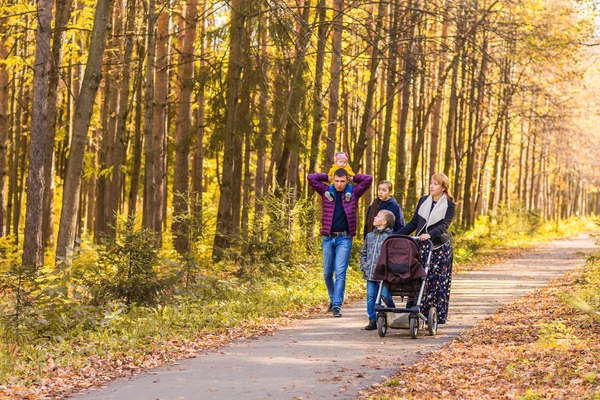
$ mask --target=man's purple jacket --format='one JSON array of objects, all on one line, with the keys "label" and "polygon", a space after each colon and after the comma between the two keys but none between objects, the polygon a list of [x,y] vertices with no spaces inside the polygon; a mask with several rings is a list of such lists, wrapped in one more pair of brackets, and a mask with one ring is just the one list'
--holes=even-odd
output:
[{"label": "man's purple jacket", "polygon": [[[328,180],[328,175],[324,173],[310,173],[307,178],[309,183],[317,193],[321,194],[322,200],[322,224],[321,235],[330,235],[332,226],[336,199],[332,202],[326,199],[323,199],[323,195],[327,192],[329,187]],[[352,178],[355,185],[352,192],[352,196],[350,202],[342,200],[343,207],[346,214],[350,231],[352,237],[356,236],[358,200],[370,187],[373,179],[371,175],[357,174]]]}]

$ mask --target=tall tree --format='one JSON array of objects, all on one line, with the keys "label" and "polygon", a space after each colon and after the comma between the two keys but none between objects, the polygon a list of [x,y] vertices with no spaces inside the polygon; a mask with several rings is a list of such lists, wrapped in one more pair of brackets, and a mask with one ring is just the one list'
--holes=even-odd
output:
[{"label": "tall tree", "polygon": [[38,5],[38,24],[36,34],[36,43],[33,90],[33,102],[35,106],[32,111],[31,140],[29,150],[29,163],[27,183],[27,203],[24,242],[22,262],[24,266],[42,266],[44,261],[43,252],[42,230],[43,222],[43,195],[45,186],[44,177],[44,160],[45,142],[47,127],[48,83],[51,38],[52,0],[39,0]]},{"label": "tall tree", "polygon": [[105,41],[109,20],[111,0],[98,0],[96,6],[93,26],[88,57],[75,114],[73,125],[73,134],[64,184],[62,208],[57,243],[56,256],[58,260],[64,259],[69,263],[70,250],[74,245],[80,197],[83,168],[83,161],[87,139],[87,134],[97,93],[101,79],[102,62],[105,48]]},{"label": "tall tree", "polygon": [[58,0],[56,3],[56,18],[52,42],[52,52],[48,81],[47,128],[44,161],[44,174],[45,188],[43,196],[44,207],[43,226],[43,240],[44,246],[54,247],[54,151],[56,131],[59,73],[59,69],[62,65],[64,54],[64,47],[66,27],[71,15],[72,7],[72,0]]},{"label": "tall tree", "polygon": [[[306,68],[306,63],[305,56],[310,36],[313,30],[308,21],[310,13],[310,6],[311,0],[305,0],[296,43],[296,55],[292,72],[292,77],[286,105],[286,109],[282,115],[280,124],[278,128],[280,132],[285,131],[285,137],[283,151],[280,159],[278,163],[277,178],[278,187],[282,188],[285,186],[291,161],[294,156],[298,154],[301,139],[299,134],[301,116],[300,111],[306,95],[306,83],[304,77],[304,72]],[[296,185],[289,185],[292,189]]]},{"label": "tall tree", "polygon": [[329,95],[328,118],[326,144],[322,169],[327,171],[333,160],[336,149],[336,138],[338,122],[339,106],[339,91],[342,68],[342,39],[343,27],[344,5],[344,0],[334,0],[333,3],[334,12],[332,22],[332,52],[330,68],[331,81],[329,87]]},{"label": "tall tree", "polygon": [[120,200],[122,192],[122,165],[125,160],[125,137],[126,125],[129,112],[130,97],[131,65],[133,50],[135,30],[136,10],[137,0],[128,0],[127,5],[126,20],[124,40],[125,41],[122,66],[120,73],[119,101],[116,118],[116,134],[114,140],[113,152],[111,188],[108,198],[107,210],[108,232],[111,237],[115,237],[116,233],[117,217],[119,210]]},{"label": "tall tree", "polygon": [[389,154],[392,129],[392,119],[394,111],[394,104],[396,85],[397,61],[398,55],[397,37],[397,33],[400,15],[400,4],[399,0],[395,0],[392,6],[392,21],[390,29],[390,45],[388,51],[389,66],[386,87],[385,120],[384,127],[383,140],[380,158],[380,163],[378,171],[378,181],[386,180],[388,173]]},{"label": "tall tree", "polygon": [[[143,55],[145,54],[144,41],[138,39],[138,66],[136,83],[135,104],[135,132],[133,148],[133,163],[130,189],[129,196],[128,215],[134,218],[137,214],[137,202],[141,172],[142,150],[142,123],[143,113],[142,109],[143,101],[143,82],[144,70]],[[145,37],[144,32],[141,37]]]},{"label": "tall tree", "polygon": [[182,215],[188,213],[189,193],[189,153],[192,139],[191,130],[191,114],[192,94],[194,83],[193,79],[194,67],[194,43],[196,36],[196,20],[198,12],[198,5],[197,0],[186,0],[183,17],[180,21],[179,41],[179,64],[176,89],[177,97],[177,110],[175,148],[175,162],[173,192],[173,220],[172,227],[174,238],[174,247],[181,254],[189,253],[189,235],[186,234],[185,221],[181,219]]},{"label": "tall tree", "polygon": [[196,94],[196,103],[198,108],[196,115],[195,134],[192,188],[192,200],[194,217],[198,226],[199,233],[203,230],[203,193],[204,187],[203,183],[204,173],[204,142],[206,118],[205,117],[205,102],[206,72],[207,64],[205,59],[207,54],[206,47],[206,26],[207,18],[206,14],[207,8],[207,0],[202,1],[200,21],[200,59],[197,71],[197,75],[199,83],[199,87]]},{"label": "tall tree", "polygon": [[363,115],[361,121],[358,140],[354,149],[353,157],[352,161],[356,169],[359,169],[361,165],[361,160],[366,148],[367,136],[367,128],[371,122],[373,102],[377,80],[377,71],[381,55],[381,51],[378,47],[381,36],[383,21],[386,11],[386,3],[380,0],[378,10],[378,15],[376,21],[376,26],[372,42],[373,50],[373,54],[370,60],[369,74],[369,78]]},{"label": "tall tree", "polygon": [[[157,210],[162,210],[166,199],[166,188],[167,182],[166,159],[167,154],[165,145],[167,134],[166,126],[167,118],[167,101],[169,89],[169,42],[170,38],[169,29],[171,14],[170,10],[171,6],[171,0],[165,0],[160,10],[157,22],[156,41],[156,61],[154,95],[154,99],[152,109],[153,114],[152,121],[152,145],[155,158],[154,167],[155,189],[155,206]],[[162,236],[163,216],[163,212],[155,212],[154,226],[157,227],[156,232],[156,241],[158,245],[162,244]]]},{"label": "tall tree", "polygon": [[6,190],[7,165],[8,149],[8,143],[9,123],[8,119],[9,107],[9,75],[7,67],[2,61],[8,58],[9,50],[6,45],[6,41],[8,30],[6,24],[0,25],[0,236],[5,236],[7,232],[8,219],[7,218],[7,211],[5,207],[7,191]]},{"label": "tall tree", "polygon": [[325,0],[318,0],[316,11],[317,23],[317,51],[315,69],[315,79],[313,91],[313,108],[312,112],[313,126],[311,141],[309,167],[309,172],[315,172],[319,154],[322,130],[322,120],[324,112],[323,101],[323,89],[322,87],[325,56],[325,49],[328,26],[326,23],[326,7]]},{"label": "tall tree", "polygon": [[242,0],[231,0],[230,54],[228,63],[227,82],[227,107],[225,125],[225,143],[220,196],[217,217],[217,233],[215,237],[213,249],[213,258],[218,259],[223,257],[223,251],[232,245],[232,235],[235,230],[233,223],[233,204],[232,200],[233,186],[239,183],[233,181],[234,165],[234,159],[239,156],[236,152],[236,124],[237,108],[240,90],[240,83],[243,66],[243,36],[245,31],[246,11],[246,2]]},{"label": "tall tree", "polygon": [[155,232],[156,244],[158,244],[158,236],[162,226],[155,226],[155,214],[162,212],[156,208],[156,199],[155,195],[156,187],[156,179],[154,171],[155,155],[152,141],[153,133],[153,112],[154,90],[155,50],[156,40],[155,23],[156,19],[155,12],[155,0],[149,0],[147,12],[147,52],[146,73],[145,96],[144,140],[145,157],[144,170],[144,192],[143,203],[142,224],[144,228]]}]

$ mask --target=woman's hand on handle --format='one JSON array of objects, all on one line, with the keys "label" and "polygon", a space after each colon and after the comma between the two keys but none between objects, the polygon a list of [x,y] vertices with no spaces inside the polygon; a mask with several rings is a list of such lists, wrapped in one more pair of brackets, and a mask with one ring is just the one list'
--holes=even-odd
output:
[{"label": "woman's hand on handle", "polygon": [[418,237],[420,241],[426,241],[430,239],[432,237],[429,234],[425,233],[423,234],[422,234]]}]

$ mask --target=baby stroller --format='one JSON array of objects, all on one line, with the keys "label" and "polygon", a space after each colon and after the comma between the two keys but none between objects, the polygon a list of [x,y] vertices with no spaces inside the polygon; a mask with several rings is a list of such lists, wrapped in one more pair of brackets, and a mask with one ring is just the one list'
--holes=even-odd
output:
[{"label": "baby stroller", "polygon": [[[384,338],[388,328],[401,329],[409,329],[411,338],[416,339],[420,329],[426,321],[428,331],[431,336],[437,335],[437,312],[435,307],[431,307],[426,318],[421,312],[420,307],[433,247],[432,241],[428,240],[427,260],[423,265],[420,248],[416,237],[395,234],[388,237],[383,243],[379,259],[373,274],[373,280],[380,281],[374,309],[377,313],[377,325],[379,336]],[[400,296],[403,303],[406,297],[406,306],[402,308],[391,308],[381,305],[382,290],[385,285],[391,296]]]}]

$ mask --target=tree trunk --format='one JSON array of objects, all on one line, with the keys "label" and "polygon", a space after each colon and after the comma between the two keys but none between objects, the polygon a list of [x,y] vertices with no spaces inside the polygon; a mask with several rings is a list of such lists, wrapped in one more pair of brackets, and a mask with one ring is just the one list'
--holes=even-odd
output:
[{"label": "tree trunk", "polygon": [[330,92],[329,97],[327,135],[326,145],[322,170],[328,171],[330,166],[333,162],[336,146],[339,106],[339,89],[342,70],[342,40],[344,8],[344,0],[333,0],[333,4],[334,12],[332,22],[333,29],[332,32],[332,52],[330,69],[331,81],[329,87]]},{"label": "tree trunk", "polygon": [[196,21],[198,10],[197,0],[186,0],[184,19],[180,20],[179,53],[179,64],[176,89],[178,102],[176,125],[175,152],[175,162],[173,188],[173,221],[172,226],[174,247],[181,254],[189,253],[190,246],[186,226],[189,222],[184,221],[180,218],[188,213],[189,193],[189,153],[192,138],[191,131],[191,114],[192,94],[194,82],[194,43],[196,35]]},{"label": "tree trunk", "polygon": [[228,84],[227,93],[227,106],[225,126],[225,142],[222,175],[220,186],[221,191],[217,216],[217,232],[215,236],[213,250],[213,258],[220,259],[224,256],[223,251],[231,246],[234,229],[233,222],[233,205],[232,200],[233,186],[240,183],[233,181],[234,160],[239,155],[235,155],[236,148],[235,144],[236,140],[237,105],[240,91],[240,82],[243,66],[243,39],[246,16],[246,2],[242,0],[231,0],[231,21],[230,44],[230,54],[228,64],[227,80]]},{"label": "tree trunk", "polygon": [[241,221],[242,229],[242,237],[245,243],[248,241],[249,233],[249,213],[251,193],[252,188],[250,167],[251,161],[251,132],[246,132],[245,137],[244,164],[243,196],[242,207],[242,217]]},{"label": "tree trunk", "polygon": [[44,207],[43,228],[43,242],[45,247],[54,247],[54,150],[56,131],[56,123],[58,92],[59,74],[59,69],[62,65],[64,53],[64,44],[66,27],[71,15],[72,5],[72,0],[56,0],[56,18],[52,46],[52,54],[49,75],[48,89],[47,128],[44,161],[44,178],[46,185],[43,196]]},{"label": "tree trunk", "polygon": [[88,129],[91,118],[96,95],[101,79],[102,62],[105,48],[105,41],[109,20],[111,0],[98,0],[96,8],[87,64],[75,113],[73,128],[73,136],[71,145],[64,186],[62,208],[56,251],[57,260],[65,259],[69,263],[70,250],[74,245],[80,196],[83,161]]},{"label": "tree trunk", "polygon": [[145,163],[144,164],[144,193],[143,202],[142,227],[155,232],[155,245],[160,245],[159,239],[162,226],[157,226],[155,223],[156,214],[161,213],[161,210],[156,208],[156,179],[154,171],[155,155],[152,139],[153,139],[153,112],[154,90],[154,79],[156,43],[156,39],[155,24],[156,20],[155,11],[155,0],[148,0],[147,21],[148,26],[147,37],[147,54],[146,73],[145,96],[144,137]]},{"label": "tree trunk", "polygon": [[[136,83],[135,129],[135,134],[133,154],[133,161],[131,181],[130,191],[129,195],[128,214],[131,218],[137,216],[137,202],[141,171],[142,149],[142,135],[141,131],[142,125],[142,105],[143,99],[142,95],[143,87],[143,72],[144,74],[143,55],[145,52],[144,44],[141,39],[138,43],[138,52],[139,57],[138,66],[138,75]],[[142,37],[144,37],[145,33],[142,33]]]},{"label": "tree trunk", "polygon": [[[319,0],[316,11],[318,23],[317,51],[315,69],[315,79],[313,95],[313,108],[312,112],[313,126],[311,142],[309,168],[308,173],[316,172],[316,168],[319,154],[320,145],[322,130],[322,120],[324,112],[322,92],[322,87],[325,53],[326,37],[327,33],[326,14],[327,9],[325,0]],[[312,188],[308,191],[312,194]]]},{"label": "tree trunk", "polygon": [[406,184],[406,168],[407,158],[406,141],[408,125],[408,120],[410,108],[410,100],[413,78],[416,71],[416,61],[414,55],[416,21],[417,13],[414,9],[410,17],[410,24],[407,35],[408,37],[403,57],[402,96],[399,105],[398,133],[396,147],[396,167],[395,192],[397,201],[401,204],[404,203]]},{"label": "tree trunk", "polygon": [[203,186],[204,164],[204,146],[203,144],[205,132],[205,113],[204,109],[205,105],[206,65],[205,59],[206,57],[206,18],[205,14],[206,10],[206,1],[202,1],[201,12],[200,41],[200,58],[199,69],[197,74],[199,82],[199,88],[196,95],[196,102],[198,105],[198,110],[196,116],[196,135],[194,148],[193,171],[192,188],[193,192],[192,201],[195,221],[198,226],[198,233],[202,232],[203,228]]},{"label": "tree trunk", "polygon": [[[386,7],[386,2],[380,1],[378,9],[378,16],[376,19],[376,25],[373,40],[373,55],[370,61],[369,74],[369,79],[367,87],[367,96],[365,101],[364,112],[361,121],[358,139],[355,146],[352,159],[352,163],[356,170],[360,170],[362,157],[366,148],[367,139],[367,126],[371,123],[372,115],[373,100],[376,89],[377,75],[377,71],[381,54],[378,48],[379,40],[381,36],[383,21],[385,17]],[[416,0],[415,8],[418,8],[418,0]]]},{"label": "tree trunk", "polygon": [[[16,94],[17,102],[14,119],[14,142],[9,179],[9,187],[12,195],[9,201],[7,209],[7,218],[10,222],[12,219],[12,232],[15,238],[15,243],[18,244],[19,238],[18,231],[19,233],[20,205],[21,207],[19,193],[20,189],[19,182],[19,160],[27,158],[20,153],[24,152],[22,142],[27,139],[21,137],[22,119],[24,104],[26,104],[24,92],[25,85],[24,84],[25,68],[19,75],[19,84],[18,94]],[[13,82],[14,93],[17,93],[16,84],[17,76]],[[9,235],[11,231],[8,228]]]},{"label": "tree trunk", "polygon": [[111,198],[114,183],[113,176],[115,160],[115,148],[117,125],[117,116],[120,112],[119,105],[122,78],[120,68],[121,60],[119,56],[122,50],[122,30],[123,0],[115,0],[112,15],[112,33],[108,39],[107,64],[105,64],[105,71],[104,82],[105,86],[104,99],[102,141],[100,148],[100,169],[101,173],[98,178],[97,227],[97,241],[105,236],[114,238],[114,217],[111,211]]},{"label": "tree trunk", "polygon": [[38,0],[38,6],[35,59],[33,85],[33,102],[31,134],[31,141],[29,151],[29,165],[27,183],[27,196],[26,219],[24,235],[24,242],[22,262],[23,266],[29,266],[42,267],[44,260],[42,235],[43,217],[44,212],[43,205],[43,195],[45,186],[44,175],[44,164],[45,142],[47,129],[48,81],[50,53],[52,10],[52,0]]},{"label": "tree trunk", "polygon": [[259,130],[256,142],[257,157],[255,187],[255,205],[254,236],[255,242],[262,242],[263,234],[263,224],[265,188],[266,186],[265,178],[266,166],[266,152],[268,144],[267,136],[268,128],[268,104],[269,88],[268,81],[269,63],[268,59],[269,55],[268,48],[268,22],[267,13],[261,9],[261,22],[259,26],[261,41],[260,68],[261,72],[259,82]]},{"label": "tree trunk", "polygon": [[[439,151],[439,142],[441,133],[443,96],[436,96],[433,114],[433,118],[431,132],[430,157],[429,168],[429,176],[431,176],[438,171],[437,167]],[[443,90],[443,86],[445,82],[446,76],[445,70],[446,68],[446,53],[448,28],[446,20],[447,16],[444,14],[442,23],[441,36],[441,41],[439,47],[440,51],[438,69],[438,91]]]},{"label": "tree trunk", "polygon": [[114,142],[114,148],[112,164],[113,168],[112,175],[111,188],[109,198],[107,219],[108,223],[107,231],[110,236],[114,238],[116,234],[115,228],[117,224],[117,219],[122,191],[122,163],[125,157],[125,135],[130,99],[129,92],[131,72],[131,63],[133,51],[133,45],[135,30],[136,4],[137,0],[130,0],[127,4],[127,17],[125,31],[125,45],[123,59],[123,66],[120,73],[121,77],[119,95],[119,102],[116,120],[116,134]]},{"label": "tree trunk", "polygon": [[290,91],[288,95],[286,109],[288,111],[283,113],[279,128],[280,133],[285,130],[285,136],[283,152],[278,165],[277,175],[276,177],[279,188],[283,188],[287,180],[291,157],[297,155],[301,140],[299,130],[301,114],[300,109],[306,95],[306,84],[304,78],[304,72],[306,67],[305,56],[312,28],[308,28],[308,20],[310,12],[310,0],[304,4],[302,19],[304,28],[298,34],[296,53],[296,57],[293,68],[293,74],[290,87]]},{"label": "tree trunk", "polygon": [[385,106],[386,113],[385,118],[382,147],[380,155],[380,162],[378,170],[378,181],[387,180],[389,159],[389,153],[392,128],[392,119],[394,111],[394,104],[396,84],[396,68],[398,55],[396,43],[398,26],[400,14],[400,4],[399,0],[395,0],[393,6],[393,18],[390,30],[390,42],[393,44],[389,46],[389,56],[388,54],[389,62],[386,93],[387,100]]},{"label": "tree trunk", "polygon": [[[171,16],[171,0],[166,0],[157,20],[156,39],[156,54],[154,95],[154,99],[152,107],[152,134],[150,146],[153,148],[155,160],[153,167],[155,183],[155,187],[154,198],[156,210],[162,210],[166,201],[167,185],[166,178],[166,148],[165,144],[167,135],[166,125],[167,117],[167,98],[169,90],[169,24]],[[154,215],[154,221],[156,244],[160,246],[162,241],[163,212],[156,212]]]},{"label": "tree trunk", "polygon": [[[11,233],[11,222],[13,206],[13,194],[15,190],[13,183],[14,163],[14,159],[16,159],[16,149],[18,145],[18,138],[15,133],[17,129],[17,121],[18,121],[16,113],[17,107],[17,94],[18,92],[16,83],[20,72],[15,68],[11,86],[11,95],[10,108],[8,116],[10,117],[9,124],[9,130],[6,131],[9,133],[10,150],[8,157],[8,189],[5,224],[6,226],[5,233],[8,237]],[[18,54],[19,40],[15,39],[15,46]]]},{"label": "tree trunk", "polygon": [[[485,30],[482,47],[482,59],[478,78],[472,82],[473,90],[477,89],[477,97],[472,95],[474,107],[474,111],[469,113],[469,138],[467,144],[467,155],[463,203],[463,227],[471,227],[474,221],[474,212],[472,198],[472,192],[474,180],[476,155],[478,138],[483,131],[482,125],[482,117],[483,101],[485,97],[485,91],[487,68],[487,48],[488,42]],[[476,66],[474,61],[473,66],[473,72]]]},{"label": "tree trunk", "polygon": [[[6,202],[6,187],[7,165],[8,137],[9,128],[8,117],[9,110],[8,106],[9,94],[9,76],[7,68],[5,64],[0,64],[0,236],[5,236],[7,232],[7,223],[8,225],[6,210],[4,206]],[[0,27],[0,60],[5,60],[8,56],[9,52],[5,42],[6,40],[7,26],[3,23]]]},{"label": "tree trunk", "polygon": [[450,96],[448,114],[448,119],[446,129],[445,154],[444,157],[444,166],[443,170],[445,175],[450,176],[450,170],[452,163],[452,154],[454,137],[456,129],[456,125],[458,102],[457,85],[458,81],[460,50],[461,46],[458,42],[462,39],[457,38],[455,48],[455,54],[452,61],[452,74],[450,90]]}]

